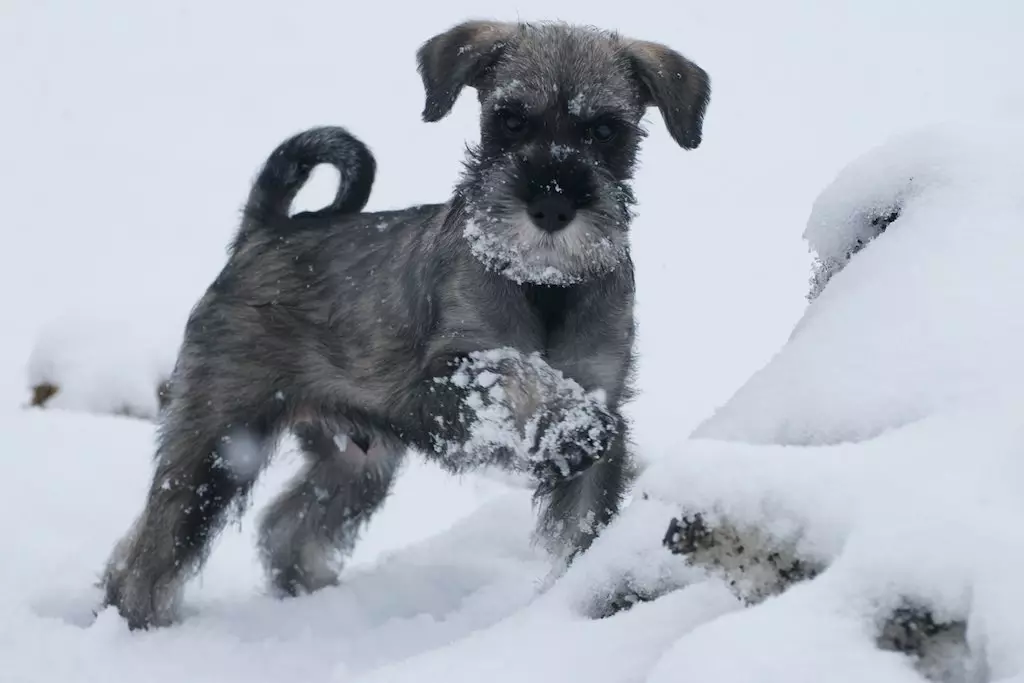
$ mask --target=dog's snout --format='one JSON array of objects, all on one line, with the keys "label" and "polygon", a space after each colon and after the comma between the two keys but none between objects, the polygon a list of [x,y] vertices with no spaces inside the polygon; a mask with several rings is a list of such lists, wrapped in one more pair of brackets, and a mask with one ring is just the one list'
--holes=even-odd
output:
[{"label": "dog's snout", "polygon": [[533,223],[542,230],[553,233],[563,229],[572,221],[576,214],[576,210],[572,202],[563,195],[555,194],[546,194],[532,201],[528,207],[528,213]]}]

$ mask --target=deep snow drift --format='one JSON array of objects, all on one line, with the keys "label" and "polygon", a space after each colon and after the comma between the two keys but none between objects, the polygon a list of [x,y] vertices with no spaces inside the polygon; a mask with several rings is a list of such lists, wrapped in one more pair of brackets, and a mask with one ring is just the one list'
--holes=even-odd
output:
[{"label": "deep snow drift", "polygon": [[[858,239],[868,245],[832,278],[810,306],[786,346],[682,446],[646,473],[638,488],[653,500],[677,502],[680,511],[702,511],[712,521],[750,532],[747,545],[794,546],[796,554],[829,567],[819,577],[757,607],[711,625],[681,642],[661,666],[684,668],[698,680],[912,680],[892,658],[868,647],[883,616],[907,598],[928,608],[942,621],[966,622],[970,657],[946,663],[954,681],[973,674],[994,682],[1024,675],[1024,590],[1019,578],[1024,568],[1024,428],[1020,416],[1024,407],[1024,319],[1018,312],[1024,277],[1018,258],[1024,247],[1024,130],[989,123],[968,134],[960,127],[930,129],[896,139],[852,162],[816,201],[805,235],[821,260],[841,260]],[[879,237],[865,230],[871,217],[895,210],[900,214]],[[715,654],[726,642],[747,654],[733,660]],[[617,529],[602,540],[613,545]],[[849,656],[851,667],[836,667]]]}]

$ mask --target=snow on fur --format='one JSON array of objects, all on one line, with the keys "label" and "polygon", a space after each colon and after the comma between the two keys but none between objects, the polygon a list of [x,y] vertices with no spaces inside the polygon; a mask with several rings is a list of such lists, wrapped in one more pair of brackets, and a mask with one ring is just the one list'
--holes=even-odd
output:
[{"label": "snow on fur", "polygon": [[593,456],[608,439],[608,411],[603,390],[587,392],[576,382],[546,363],[539,353],[523,354],[509,347],[471,353],[454,367],[451,375],[435,378],[436,385],[452,384],[464,392],[459,417],[467,427],[468,437],[465,442],[435,441],[435,451],[460,468],[473,469],[484,464],[494,464],[493,458],[499,454],[508,458],[512,471],[528,471],[540,461],[549,463],[565,477],[577,463],[570,462],[564,445],[572,440],[586,456]]}]

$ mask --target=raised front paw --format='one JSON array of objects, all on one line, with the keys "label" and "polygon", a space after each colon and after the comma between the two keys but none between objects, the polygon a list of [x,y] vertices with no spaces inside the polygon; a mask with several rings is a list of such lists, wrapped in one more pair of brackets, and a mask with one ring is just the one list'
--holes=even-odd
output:
[{"label": "raised front paw", "polygon": [[604,402],[593,396],[588,396],[586,401],[577,403],[554,419],[540,432],[535,456],[534,473],[543,489],[577,477],[603,458],[620,428],[619,418],[606,407]]}]

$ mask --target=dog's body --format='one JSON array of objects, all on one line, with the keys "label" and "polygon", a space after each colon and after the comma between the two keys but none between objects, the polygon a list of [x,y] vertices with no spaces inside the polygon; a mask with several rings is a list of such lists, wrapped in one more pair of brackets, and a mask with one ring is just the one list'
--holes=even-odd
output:
[{"label": "dog's body", "polygon": [[[449,203],[363,215],[375,172],[374,159],[364,145],[339,128],[312,129],[287,141],[272,154],[255,184],[227,265],[191,314],[171,384],[172,394],[161,427],[156,470],[145,510],[111,557],[104,580],[107,598],[135,628],[171,622],[183,580],[198,568],[232,505],[242,501],[284,430],[294,430],[308,458],[307,468],[263,516],[260,547],[273,585],[283,595],[315,590],[336,581],[336,561],[351,549],[361,527],[385,499],[404,451],[412,446],[456,473],[485,464],[531,473],[539,480],[540,536],[565,561],[586,547],[617,511],[632,472],[621,406],[629,397],[634,345],[634,280],[627,239],[632,197],[629,187],[645,108],[657,103],[677,142],[696,148],[709,89],[705,72],[665,47],[564,25],[522,25],[469,22],[431,39],[418,52],[428,101],[423,118],[436,121],[449,111],[462,87],[476,87],[483,105],[481,145],[470,152],[466,173]],[[325,210],[288,217],[289,206],[314,166],[333,163],[342,175],[338,196]]]}]

